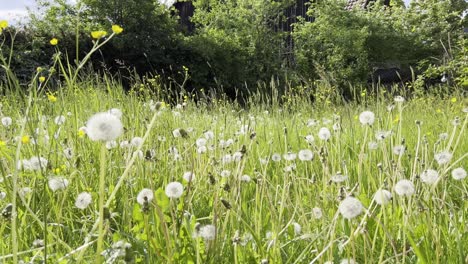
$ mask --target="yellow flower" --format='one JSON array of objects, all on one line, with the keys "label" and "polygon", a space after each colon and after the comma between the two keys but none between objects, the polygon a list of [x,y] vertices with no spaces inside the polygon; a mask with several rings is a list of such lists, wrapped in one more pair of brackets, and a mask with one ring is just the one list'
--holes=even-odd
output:
[{"label": "yellow flower", "polygon": [[0,148],[6,146],[6,142],[1,140],[0,141]]},{"label": "yellow flower", "polygon": [[43,68],[41,67],[37,67],[36,71],[39,73],[43,71]]},{"label": "yellow flower", "polygon": [[123,28],[118,25],[112,25],[112,30],[115,34],[119,34],[123,32]]},{"label": "yellow flower", "polygon": [[21,142],[24,144],[28,144],[30,141],[30,137],[27,135],[23,136],[22,135]]},{"label": "yellow flower", "polygon": [[59,174],[61,170],[60,168],[56,168],[52,171],[56,174]]},{"label": "yellow flower", "polygon": [[92,31],[91,34],[92,38],[96,39],[100,39],[106,36],[107,34],[107,32],[105,31],[99,30],[101,31]]},{"label": "yellow flower", "polygon": [[50,40],[50,44],[53,46],[57,45],[58,43],[58,39],[57,38],[53,38]]},{"label": "yellow flower", "polygon": [[8,22],[5,20],[1,20],[0,23],[0,29],[6,29],[4,28],[8,27]]},{"label": "yellow flower", "polygon": [[53,94],[49,93],[48,95],[47,93],[48,100],[51,102],[56,102],[57,100],[57,99]]},{"label": "yellow flower", "polygon": [[85,131],[84,131],[80,129],[78,132],[78,137],[83,138],[85,135]]},{"label": "yellow flower", "polygon": [[451,98],[451,102],[454,103],[458,102],[457,101],[457,99],[458,98],[455,97]]},{"label": "yellow flower", "polygon": [[394,123],[398,123],[400,120],[399,115],[396,115],[393,121]]},{"label": "yellow flower", "polygon": [[437,113],[441,113],[443,111],[441,109],[437,109],[436,111]]},{"label": "yellow flower", "polygon": [[39,77],[39,82],[41,83],[45,82],[46,78],[44,76],[40,76],[42,77]]}]

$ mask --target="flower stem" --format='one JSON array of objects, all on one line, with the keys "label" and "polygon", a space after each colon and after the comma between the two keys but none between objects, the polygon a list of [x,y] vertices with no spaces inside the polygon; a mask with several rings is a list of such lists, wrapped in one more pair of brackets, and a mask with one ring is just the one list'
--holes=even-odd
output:
[{"label": "flower stem", "polygon": [[100,252],[102,252],[103,245],[104,231],[104,206],[105,186],[105,182],[106,160],[106,154],[107,150],[106,149],[105,144],[101,144],[100,161],[100,166],[99,189],[99,207],[98,238],[97,242],[96,261],[97,264],[102,262]]}]

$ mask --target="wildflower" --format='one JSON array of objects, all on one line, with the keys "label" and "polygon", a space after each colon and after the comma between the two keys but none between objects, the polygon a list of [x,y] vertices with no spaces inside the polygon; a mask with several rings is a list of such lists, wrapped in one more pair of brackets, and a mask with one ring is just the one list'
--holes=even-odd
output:
[{"label": "wildflower", "polygon": [[380,205],[384,205],[388,203],[391,199],[392,197],[391,193],[387,190],[382,189],[377,191],[376,191],[373,198],[376,203]]},{"label": "wildflower", "polygon": [[376,140],[378,140],[379,141],[384,139],[391,135],[391,131],[379,131],[377,132],[376,132],[375,136]]},{"label": "wildflower", "polygon": [[100,31],[93,31],[92,30],[91,35],[93,39],[100,39],[106,36],[107,34],[107,32],[102,30],[98,30]]},{"label": "wildflower", "polygon": [[24,168],[27,170],[39,170],[47,168],[48,162],[48,160],[42,157],[41,157],[34,156],[30,158],[27,163],[23,164]]},{"label": "wildflower", "polygon": [[321,219],[323,215],[321,208],[317,207],[314,207],[312,210],[312,214],[315,219]]},{"label": "wildflower", "polygon": [[467,177],[467,173],[465,169],[461,167],[454,169],[451,174],[453,179],[457,180],[461,180]]},{"label": "wildflower", "polygon": [[110,140],[112,141],[107,141],[105,145],[107,149],[112,149],[116,147],[117,147],[117,142],[114,140]]},{"label": "wildflower", "polygon": [[67,148],[63,150],[63,155],[64,153],[65,158],[70,159],[73,157],[73,150],[71,148]]},{"label": "wildflower", "polygon": [[67,179],[60,177],[53,177],[49,179],[48,184],[50,189],[54,192],[60,190],[64,190],[69,185],[69,181]]},{"label": "wildflower", "polygon": [[394,101],[398,103],[401,103],[405,101],[405,98],[401,96],[396,96],[395,98],[394,96]]},{"label": "wildflower", "polygon": [[246,182],[247,183],[251,181],[251,177],[250,176],[245,174],[246,175],[241,176],[241,180],[242,182]]},{"label": "wildflower", "polygon": [[[458,102],[457,101],[457,99],[458,98],[455,97],[451,98],[451,102],[454,103]],[[444,77],[445,77],[445,76],[444,75]]]},{"label": "wildflower", "polygon": [[[0,141],[0,148],[6,146],[6,142],[1,140]],[[3,179],[0,179],[0,183],[2,180]]]},{"label": "wildflower", "polygon": [[143,138],[139,137],[134,137],[130,142],[131,145],[137,148],[143,144]]},{"label": "wildflower", "polygon": [[189,171],[185,172],[183,175],[183,179],[187,182],[192,182],[195,178],[195,174],[193,172]]},{"label": "wildflower", "polygon": [[2,200],[6,198],[7,194],[4,192],[0,192],[0,200]]},{"label": "wildflower", "polygon": [[120,120],[123,115],[122,111],[120,109],[116,108],[113,108],[109,110],[109,112],[112,116],[113,115],[118,118],[119,118]]},{"label": "wildflower", "polygon": [[172,131],[172,133],[174,138],[177,138],[182,136],[179,128],[178,128]]},{"label": "wildflower", "polygon": [[112,25],[112,29],[113,33],[118,34],[119,34],[123,32],[123,28],[118,25]]},{"label": "wildflower", "polygon": [[61,115],[59,116],[57,116],[54,120],[55,124],[60,125],[62,125],[65,121],[66,120],[65,116]]},{"label": "wildflower", "polygon": [[204,132],[204,135],[207,140],[210,140],[214,138],[214,134],[213,131],[209,131],[211,130]]},{"label": "wildflower", "polygon": [[292,161],[296,159],[297,155],[297,154],[290,152],[289,152],[285,154],[284,153],[283,158],[288,161]]},{"label": "wildflower", "polygon": [[53,94],[49,93],[48,92],[47,97],[50,102],[56,102],[57,100],[57,96],[56,98]]},{"label": "wildflower", "polygon": [[181,183],[177,182],[172,182],[166,185],[165,191],[166,195],[170,198],[178,198],[182,196],[183,192],[183,186]]},{"label": "wildflower", "polygon": [[351,259],[341,259],[340,262],[340,264],[358,264],[355,260]]},{"label": "wildflower", "polygon": [[363,208],[363,206],[361,202],[357,199],[353,197],[347,197],[340,203],[339,207],[339,211],[343,216],[343,217],[347,219],[351,219],[357,217],[362,212]]},{"label": "wildflower", "polygon": [[83,138],[87,131],[87,128],[85,127],[81,127],[80,129],[79,127],[78,134],[77,132],[78,137]]},{"label": "wildflower", "polygon": [[111,114],[104,112],[98,113],[92,116],[87,122],[87,133],[90,139],[94,141],[108,141],[113,140],[120,136],[123,132],[123,126],[119,118]]},{"label": "wildflower", "polygon": [[202,154],[207,152],[207,147],[206,146],[202,146],[197,148],[197,153]]},{"label": "wildflower", "polygon": [[296,222],[293,223],[293,224],[295,235],[300,235],[300,234],[302,230],[302,228],[300,224]]},{"label": "wildflower", "polygon": [[231,171],[227,170],[223,170],[223,172],[222,170],[220,174],[221,176],[222,177],[226,178],[229,177],[231,175]]},{"label": "wildflower", "polygon": [[92,197],[90,193],[86,192],[83,192],[79,194],[76,199],[75,204],[76,207],[83,210],[87,208],[92,201]]},{"label": "wildflower", "polygon": [[315,139],[314,139],[313,135],[307,135],[305,138],[305,141],[306,139],[307,143],[312,144],[313,143]]},{"label": "wildflower", "polygon": [[5,20],[0,20],[0,29],[6,29],[4,28],[8,27],[8,22]]},{"label": "wildflower", "polygon": [[299,160],[304,161],[309,161],[313,159],[313,153],[312,151],[308,149],[303,149],[305,150],[301,150],[298,152],[298,156]]},{"label": "wildflower", "polygon": [[448,163],[451,159],[453,155],[450,152],[446,151],[442,151],[444,152],[436,153],[434,157],[438,164],[441,165]]},{"label": "wildflower", "polygon": [[227,154],[223,156],[222,159],[222,163],[224,164],[228,164],[232,162],[232,160],[233,160],[231,155],[229,154]]},{"label": "wildflower", "polygon": [[369,150],[376,150],[378,147],[378,143],[373,141],[371,142],[369,142],[368,145]]},{"label": "wildflower", "polygon": [[131,145],[129,141],[123,140],[125,141],[121,141],[119,145],[121,149],[130,148],[131,146]]},{"label": "wildflower", "polygon": [[199,231],[199,236],[203,238],[205,240],[210,241],[215,239],[216,233],[216,227],[213,225],[206,225],[202,227],[201,227]]},{"label": "wildflower", "polygon": [[457,126],[461,124],[460,118],[458,116],[453,119],[455,120],[452,120],[452,124],[453,126]]},{"label": "wildflower", "polygon": [[330,139],[331,135],[331,133],[329,129],[325,127],[323,127],[319,130],[318,135],[318,137],[322,140],[326,141]]},{"label": "wildflower", "polygon": [[361,124],[366,125],[372,125],[374,123],[375,119],[375,114],[373,112],[369,111],[364,111],[359,115],[359,119],[361,123]]},{"label": "wildflower", "polygon": [[197,147],[201,147],[206,145],[207,141],[207,139],[203,138],[198,138],[196,141],[196,143]]},{"label": "wildflower", "polygon": [[395,155],[402,156],[404,154],[405,150],[405,146],[402,145],[398,145],[393,147],[393,152]]},{"label": "wildflower", "polygon": [[232,156],[233,161],[237,162],[241,161],[242,157],[243,157],[243,153],[239,151],[235,152]]},{"label": "wildflower", "polygon": [[433,184],[437,181],[439,177],[439,173],[437,171],[432,169],[427,169],[429,170],[424,171],[420,176],[421,181],[428,184]]},{"label": "wildflower", "polygon": [[400,196],[411,196],[414,192],[415,190],[414,185],[411,181],[404,179],[399,181],[395,184],[394,191]]},{"label": "wildflower", "polygon": [[152,190],[147,188],[145,188],[141,190],[137,196],[137,201],[140,205],[144,205],[151,202],[154,198],[154,195]]},{"label": "wildflower", "polygon": [[44,83],[46,79],[44,76],[40,76],[39,78],[39,82],[42,83]]},{"label": "wildflower", "polygon": [[57,45],[58,43],[58,39],[57,38],[53,38],[50,40],[50,44],[53,46]]},{"label": "wildflower", "polygon": [[445,140],[443,141],[447,140],[448,136],[449,136],[448,133],[442,133],[439,135],[439,139],[441,140]]},{"label": "wildflower", "polygon": [[281,155],[277,153],[274,153],[271,158],[273,160],[271,161],[277,162],[281,161]]},{"label": "wildflower", "polygon": [[347,177],[349,176],[341,174],[341,172],[337,172],[337,174],[336,174],[331,177],[331,181],[336,183],[340,183],[345,181],[349,178]]},{"label": "wildflower", "polygon": [[32,189],[28,187],[22,187],[24,188],[20,188],[18,192],[20,193],[18,194],[22,197],[25,197],[30,194],[32,193]]},{"label": "wildflower", "polygon": [[10,117],[3,117],[1,120],[2,125],[6,127],[8,127],[12,125],[12,118]]}]

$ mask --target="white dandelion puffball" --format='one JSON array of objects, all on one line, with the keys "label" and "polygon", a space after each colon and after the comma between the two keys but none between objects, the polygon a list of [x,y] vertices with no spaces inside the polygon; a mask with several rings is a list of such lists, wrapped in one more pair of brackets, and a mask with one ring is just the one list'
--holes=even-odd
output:
[{"label": "white dandelion puffball", "polygon": [[398,145],[393,147],[393,152],[395,155],[402,156],[404,154],[405,150],[405,146],[402,145]]},{"label": "white dandelion puffball", "polygon": [[121,119],[121,118],[123,114],[121,110],[117,108],[113,108],[109,110],[109,114],[110,114],[120,119]]},{"label": "white dandelion puffball", "polygon": [[331,181],[336,183],[340,183],[345,181],[349,178],[348,177],[347,175],[344,175],[339,172],[337,173],[331,177]]},{"label": "white dandelion puffball", "polygon": [[209,131],[204,132],[204,135],[207,140],[210,140],[214,138],[214,136],[215,136],[213,131],[207,130]]},{"label": "white dandelion puffball", "polygon": [[112,141],[107,141],[105,145],[108,150],[109,148],[109,150],[117,147],[118,144],[117,143],[115,140],[110,140]]},{"label": "white dandelion puffball", "polygon": [[246,182],[247,183],[251,181],[251,177],[248,175],[243,175],[242,177],[241,175],[241,180],[242,182]]},{"label": "white dandelion puffball", "polygon": [[340,203],[339,208],[338,208],[343,217],[347,219],[351,219],[357,217],[362,212],[364,207],[363,206],[361,202],[357,199],[353,197],[347,197]]},{"label": "white dandelion puffball", "polygon": [[123,126],[119,118],[116,117],[116,116],[106,112],[102,112],[94,115],[88,120],[86,125],[87,129],[87,134],[91,140],[96,141],[109,141],[114,140],[118,137],[123,133]]},{"label": "white dandelion puffball", "polygon": [[54,192],[60,190],[64,190],[69,185],[69,181],[67,179],[60,177],[53,177],[49,179],[48,184],[49,188]]},{"label": "white dandelion puffball", "polygon": [[453,179],[458,180],[462,180],[466,178],[467,177],[467,173],[465,169],[460,167],[460,168],[453,169],[451,174]]},{"label": "white dandelion puffball", "polygon": [[4,192],[0,192],[0,200],[2,200],[6,198],[7,194]]},{"label": "white dandelion puffball", "polygon": [[8,127],[12,125],[12,118],[10,117],[3,117],[1,120],[2,125],[6,127]]},{"label": "white dandelion puffball", "polygon": [[298,152],[298,156],[299,160],[304,161],[309,161],[313,159],[313,153],[312,151],[308,149],[303,149],[305,150],[301,150]]},{"label": "white dandelion puffball", "polygon": [[213,225],[206,225],[202,227],[201,227],[199,232],[199,236],[206,240],[210,241],[215,239],[216,233],[216,227]]},{"label": "white dandelion puffball", "polygon": [[314,136],[312,135],[307,135],[305,138],[306,142],[310,144],[312,144],[315,140]]},{"label": "white dandelion puffball", "polygon": [[60,125],[64,124],[66,119],[65,116],[61,115],[59,116],[58,116],[54,119],[54,123],[58,125]]},{"label": "white dandelion puffball", "polygon": [[444,152],[437,153],[434,157],[438,164],[441,165],[448,163],[452,158],[453,157],[452,153],[451,153],[447,151],[442,151]]},{"label": "white dandelion puffball", "polygon": [[331,135],[331,133],[329,129],[325,127],[323,127],[319,130],[318,135],[318,137],[322,140],[326,141],[330,139]]},{"label": "white dandelion puffball", "polygon": [[281,155],[277,153],[274,153],[271,158],[272,161],[277,162],[281,161]]},{"label": "white dandelion puffball", "polygon": [[189,171],[185,172],[183,175],[183,179],[187,182],[192,182],[195,178],[195,174],[193,172]]},{"label": "white dandelion puffball", "polygon": [[394,96],[394,101],[398,103],[401,103],[405,101],[405,98],[401,96],[396,96],[395,98]]},{"label": "white dandelion puffball", "polygon": [[437,181],[439,177],[439,173],[435,170],[431,169],[427,169],[429,170],[424,171],[420,176],[421,181],[424,183],[429,184],[433,184]]},{"label": "white dandelion puffball", "polygon": [[376,203],[380,205],[384,205],[390,202],[390,201],[392,197],[391,193],[387,190],[382,189],[377,191],[376,191],[373,198]]},{"label": "white dandelion puffball", "polygon": [[359,121],[364,125],[372,125],[374,123],[375,119],[375,114],[373,112],[369,111],[363,111],[359,116]]},{"label": "white dandelion puffball", "polygon": [[369,142],[368,145],[368,149],[371,150],[376,150],[378,147],[378,143],[373,141],[371,142]]},{"label": "white dandelion puffball", "polygon": [[172,131],[172,133],[174,138],[177,138],[182,136],[179,128],[175,129]]},{"label": "white dandelion puffball", "polygon": [[397,182],[394,187],[395,192],[400,196],[410,196],[415,192],[415,188],[413,183],[409,180],[404,179]]},{"label": "white dandelion puffball", "polygon": [[231,171],[227,170],[223,170],[223,172],[222,170],[220,174],[221,176],[222,177],[226,178],[229,177],[231,175]]},{"label": "white dandelion puffball", "polygon": [[293,224],[295,235],[300,235],[302,230],[302,228],[300,224],[296,222],[293,223]]},{"label": "white dandelion puffball", "polygon": [[75,204],[76,207],[83,210],[87,208],[92,201],[92,197],[90,193],[86,192],[83,192],[79,194],[76,199]]},{"label": "white dandelion puffball", "polygon": [[297,155],[297,154],[290,152],[289,152],[285,154],[284,153],[283,158],[287,161],[292,161],[296,159]]},{"label": "white dandelion puffball", "polygon": [[130,143],[132,146],[137,148],[143,144],[143,138],[139,137],[134,137],[130,142]]},{"label": "white dandelion puffball", "polygon": [[48,164],[48,160],[42,157],[32,156],[27,162],[23,162],[23,166],[25,170],[37,170],[46,169]]},{"label": "white dandelion puffball", "polygon": [[321,219],[323,215],[323,213],[321,209],[322,208],[316,207],[315,206],[312,210],[312,214],[315,219]]},{"label": "white dandelion puffball", "polygon": [[355,260],[351,259],[341,259],[340,262],[340,264],[358,264]]},{"label": "white dandelion puffball", "polygon": [[376,140],[378,140],[379,141],[384,139],[391,135],[391,131],[377,131],[375,135]]},{"label": "white dandelion puffball", "polygon": [[170,198],[178,198],[182,196],[183,192],[183,185],[179,182],[171,182],[166,186],[165,191],[166,195]]},{"label": "white dandelion puffball", "polygon": [[67,148],[63,150],[64,157],[68,159],[71,159],[74,155],[73,150],[71,148]]},{"label": "white dandelion puffball", "polygon": [[203,138],[198,138],[196,141],[197,148],[198,147],[202,147],[206,145],[207,143],[207,139]]},{"label": "white dandelion puffball", "polygon": [[154,198],[154,194],[152,190],[147,188],[145,188],[141,190],[137,196],[137,202],[141,205],[145,205],[146,203],[150,203]]}]

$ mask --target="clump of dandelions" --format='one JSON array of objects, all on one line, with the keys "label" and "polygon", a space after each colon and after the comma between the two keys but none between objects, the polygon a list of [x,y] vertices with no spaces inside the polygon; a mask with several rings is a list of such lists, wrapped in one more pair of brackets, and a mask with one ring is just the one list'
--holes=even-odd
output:
[{"label": "clump of dandelions", "polygon": [[76,199],[75,204],[76,207],[82,210],[86,209],[92,201],[92,197],[90,193],[86,192],[83,192],[79,194]]},{"label": "clump of dandelions", "polygon": [[94,115],[87,121],[86,126],[86,132],[90,139],[94,141],[109,141],[114,140],[118,137],[123,133],[123,126],[120,119],[113,114],[106,112],[102,112]]},{"label": "clump of dandelions", "polygon": [[340,203],[339,208],[338,208],[343,217],[347,219],[351,219],[356,217],[361,214],[364,208],[361,202],[357,199],[353,197],[347,197]]},{"label": "clump of dandelions", "polygon": [[165,190],[165,194],[170,198],[178,198],[182,196],[183,192],[183,185],[179,182],[171,182],[166,186]]},{"label": "clump of dandelions", "polygon": [[437,181],[439,177],[439,173],[435,170],[431,169],[429,169],[425,171],[420,175],[420,178],[423,183],[429,184],[433,184]]},{"label": "clump of dandelions", "polygon": [[412,196],[410,195],[414,194],[415,190],[414,184],[409,180],[404,179],[399,181],[395,184],[394,191],[400,196]]},{"label": "clump of dandelions", "polygon": [[359,116],[359,121],[364,125],[372,125],[374,123],[375,119],[375,114],[373,112],[369,111],[363,111]]},{"label": "clump of dandelions", "polygon": [[462,180],[466,178],[467,177],[467,173],[465,169],[460,167],[461,168],[457,168],[453,169],[451,174],[453,179],[456,180]]},{"label": "clump of dandelions", "polygon": [[373,198],[376,203],[380,205],[384,205],[390,202],[390,201],[392,197],[391,193],[387,190],[381,189],[375,192],[377,193],[374,194],[374,198]]}]

